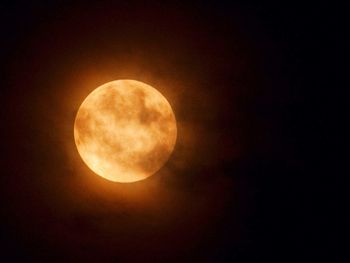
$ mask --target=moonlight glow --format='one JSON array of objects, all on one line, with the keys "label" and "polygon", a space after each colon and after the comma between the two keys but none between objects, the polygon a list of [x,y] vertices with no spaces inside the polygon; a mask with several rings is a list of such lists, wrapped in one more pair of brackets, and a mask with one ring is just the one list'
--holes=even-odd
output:
[{"label": "moonlight glow", "polygon": [[175,116],[169,103],[156,89],[142,82],[131,80],[118,80],[104,84],[93,91],[82,103],[77,113],[74,125],[74,139],[80,156],[90,169],[99,175],[109,180],[119,182],[133,182],[145,179],[159,170],[168,159],[173,150],[176,141],[177,131]]}]

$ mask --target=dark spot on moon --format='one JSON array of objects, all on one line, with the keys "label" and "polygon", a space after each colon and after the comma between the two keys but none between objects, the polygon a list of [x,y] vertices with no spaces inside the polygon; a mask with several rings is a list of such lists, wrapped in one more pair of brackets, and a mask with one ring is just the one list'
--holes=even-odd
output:
[{"label": "dark spot on moon", "polygon": [[75,121],[75,128],[77,131],[79,135],[79,139],[81,142],[85,142],[90,138],[94,136],[94,134],[91,128],[90,124],[93,119],[88,112],[89,111],[84,110],[80,112],[80,113]]},{"label": "dark spot on moon", "polygon": [[160,132],[164,134],[168,134],[171,126],[172,128],[173,126],[173,120],[172,115],[168,114],[170,115],[164,116],[161,117],[163,118],[161,122],[159,122],[159,128]]},{"label": "dark spot on moon", "polygon": [[140,123],[144,125],[146,125],[159,120],[162,116],[162,113],[156,109],[147,107],[145,101],[146,95],[144,91],[137,88],[134,92],[135,96],[137,97],[139,110],[138,113],[138,118]]},{"label": "dark spot on moon", "polygon": [[99,109],[105,113],[109,113],[110,112],[115,111],[117,99],[117,97],[119,94],[117,91],[113,90],[110,91],[110,92],[103,94],[103,98],[99,98],[99,106],[98,104]]},{"label": "dark spot on moon", "polygon": [[143,109],[139,111],[139,119],[140,123],[145,125],[159,120],[162,116],[162,115],[158,110],[154,109],[150,109],[148,108],[144,105]]},{"label": "dark spot on moon", "polygon": [[99,145],[103,145],[103,147],[99,148],[98,151],[104,154],[102,155],[107,157],[110,158],[114,159],[115,157],[118,153],[119,152],[123,151],[124,147],[116,140],[111,140],[107,138],[107,136],[103,135],[106,133],[100,132],[101,135],[97,137],[98,141],[99,141]]},{"label": "dark spot on moon", "polygon": [[143,103],[146,95],[145,92],[141,89],[140,88],[136,88],[133,92],[135,96],[136,97],[143,101]]},{"label": "dark spot on moon", "polygon": [[147,152],[146,158],[141,158],[136,164],[139,169],[146,173],[153,173],[160,168],[162,164],[164,164],[167,159],[169,155],[170,150],[166,144],[164,144],[158,143],[148,154]]}]

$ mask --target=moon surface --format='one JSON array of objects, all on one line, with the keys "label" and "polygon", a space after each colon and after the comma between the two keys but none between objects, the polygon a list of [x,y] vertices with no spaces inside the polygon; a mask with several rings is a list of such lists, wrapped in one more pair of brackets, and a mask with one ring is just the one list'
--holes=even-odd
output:
[{"label": "moon surface", "polygon": [[158,171],[166,162],[170,156],[176,143],[177,129],[175,115],[169,103],[163,95],[151,86],[139,81],[131,80],[115,80],[100,86],[88,95],[81,105],[76,116],[74,126],[74,137],[76,146],[81,157],[88,167],[97,174],[111,181],[124,183],[133,182],[145,179]]}]

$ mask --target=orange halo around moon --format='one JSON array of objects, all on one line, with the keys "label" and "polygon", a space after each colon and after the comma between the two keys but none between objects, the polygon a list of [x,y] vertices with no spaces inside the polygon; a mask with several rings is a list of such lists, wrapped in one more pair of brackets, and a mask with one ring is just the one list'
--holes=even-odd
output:
[{"label": "orange halo around moon", "polygon": [[174,148],[177,135],[176,119],[170,104],[161,93],[149,85],[135,80],[115,80],[107,83],[99,87],[89,94],[80,107],[77,113],[74,125],[74,138],[79,154],[88,167],[97,174],[109,180],[122,183],[133,182],[145,179],[159,170],[169,158]]}]

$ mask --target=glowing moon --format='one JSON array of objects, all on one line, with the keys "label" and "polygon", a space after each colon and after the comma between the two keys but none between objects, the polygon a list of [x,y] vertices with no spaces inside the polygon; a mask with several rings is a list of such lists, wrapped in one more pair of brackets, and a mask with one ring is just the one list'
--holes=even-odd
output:
[{"label": "glowing moon", "polygon": [[161,93],[149,85],[135,80],[117,80],[102,85],[89,94],[80,107],[77,113],[74,125],[74,138],[79,154],[88,167],[97,174],[109,180],[117,182],[133,182],[145,179],[159,170],[169,158],[174,148],[177,135],[176,119],[170,104]]}]

